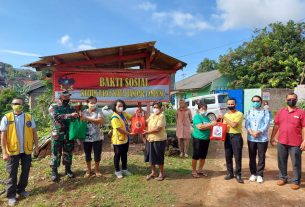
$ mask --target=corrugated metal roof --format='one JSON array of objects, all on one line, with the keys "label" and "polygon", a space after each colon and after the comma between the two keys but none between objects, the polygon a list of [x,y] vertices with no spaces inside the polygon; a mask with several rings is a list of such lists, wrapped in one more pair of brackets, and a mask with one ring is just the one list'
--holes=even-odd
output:
[{"label": "corrugated metal roof", "polygon": [[184,62],[159,51],[155,46],[155,41],[136,44],[126,45],[107,48],[103,48],[97,49],[80,51],[71,53],[60,54],[41,57],[40,56],[41,60],[24,65],[35,68],[39,70],[49,69],[53,67],[59,68],[61,67],[86,68],[115,69],[119,68],[122,69],[126,68],[130,68],[141,65],[145,70],[146,61],[150,61],[150,68],[146,69],[174,70],[178,70],[186,66]]},{"label": "corrugated metal roof", "polygon": [[215,80],[222,76],[222,75],[218,70],[214,70],[212,71],[211,71],[203,73],[198,73],[194,75],[177,82],[176,81],[175,90],[182,90],[199,89],[204,87],[210,84]]}]

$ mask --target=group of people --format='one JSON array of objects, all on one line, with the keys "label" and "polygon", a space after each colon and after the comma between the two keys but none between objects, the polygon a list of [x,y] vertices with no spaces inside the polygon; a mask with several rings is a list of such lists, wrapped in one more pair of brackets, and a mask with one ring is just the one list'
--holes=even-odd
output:
[{"label": "group of people", "polygon": [[[101,177],[100,165],[104,135],[101,131],[101,127],[106,121],[101,109],[97,108],[97,98],[92,96],[87,99],[87,109],[81,111],[79,106],[72,106],[70,103],[71,94],[67,91],[62,91],[58,101],[50,106],[49,111],[52,120],[51,143],[51,159],[50,166],[52,171],[51,180],[57,182],[61,179],[58,171],[61,161],[65,168],[65,174],[70,178],[76,177],[71,168],[74,145],[74,140],[69,139],[69,127],[72,120],[78,119],[87,122],[86,137],[83,141],[83,145],[85,156],[85,160],[87,167],[84,177],[87,178],[93,174],[91,163],[92,159],[91,155],[93,150],[94,158],[94,173],[96,177]],[[17,97],[12,100],[12,111],[8,113],[2,118],[0,126],[1,136],[1,142],[3,158],[6,162],[6,169],[8,173],[7,188],[6,192],[9,206],[14,206],[16,203],[16,197],[26,197],[30,195],[25,189],[28,183],[29,174],[31,165],[33,149],[35,154],[39,154],[38,139],[35,121],[29,113],[23,112],[24,101],[21,97]],[[166,124],[165,117],[162,111],[162,103],[157,102],[153,104],[153,112],[146,121],[147,128],[140,134],[141,138],[145,136],[145,161],[150,163],[152,172],[145,178],[148,180],[154,178],[159,181],[164,180],[165,176],[163,167],[167,136],[165,128]],[[127,105],[123,100],[116,100],[113,104],[113,113],[111,117],[111,126],[112,130],[111,137],[114,153],[113,164],[114,162],[114,174],[119,179],[132,174],[128,170],[127,166],[129,145],[132,134],[130,130],[130,121],[133,115],[129,114],[125,112]],[[18,182],[18,169],[21,161],[21,174]],[[157,173],[156,166],[159,166],[159,174]]]},{"label": "group of people", "polygon": [[[253,96],[251,100],[252,108],[244,114],[236,109],[236,100],[230,97],[227,102],[227,112],[223,115],[218,115],[217,120],[211,121],[207,113],[208,108],[206,104],[202,102],[197,103],[198,107],[198,112],[192,120],[191,112],[185,104],[184,100],[179,100],[180,107],[177,111],[177,137],[179,141],[180,157],[187,157],[188,145],[192,135],[193,141],[192,176],[199,179],[200,175],[207,176],[203,169],[209,146],[211,129],[219,121],[227,125],[226,138],[224,142],[225,159],[226,163],[227,173],[224,180],[229,180],[235,177],[238,183],[244,183],[241,173],[242,171],[242,152],[244,142],[242,136],[244,118],[245,120],[245,129],[247,133],[247,139],[249,158],[249,164],[250,174],[249,181],[252,182],[264,183],[264,178],[265,160],[269,142],[273,146],[277,145],[278,157],[279,179],[276,184],[281,186],[287,183],[288,179],[287,167],[288,155],[291,159],[293,168],[293,177],[291,181],[291,189],[296,190],[300,188],[301,176],[301,155],[305,148],[305,111],[297,107],[298,96],[294,93],[289,93],[286,97],[287,106],[277,112],[274,121],[274,126],[270,138],[268,133],[272,114],[269,108],[268,102],[265,102],[263,107],[263,101],[261,97],[257,95]],[[233,156],[235,161],[235,172],[233,169]],[[193,132],[190,134],[190,126],[193,125]],[[279,132],[277,140],[274,136]],[[199,166],[197,170],[197,162],[199,159]],[[258,156],[258,163],[256,161]]]},{"label": "group of people", "polygon": [[[301,174],[301,154],[305,147],[305,111],[297,107],[297,94],[289,93],[286,97],[287,106],[279,111],[274,120],[274,125],[270,140],[268,138],[268,132],[272,113],[266,107],[262,108],[262,98],[257,95],[252,97],[251,101],[252,107],[244,116],[242,112],[236,110],[236,101],[233,97],[227,100],[227,113],[218,116],[216,120],[210,120],[207,112],[208,106],[201,101],[197,103],[198,107],[197,114],[193,117],[183,100],[179,101],[180,106],[176,113],[177,127],[176,134],[179,141],[180,157],[188,157],[188,149],[191,136],[193,141],[192,170],[192,177],[197,178],[208,175],[203,170],[209,147],[211,129],[219,121],[227,125],[226,138],[224,142],[225,156],[227,170],[226,181],[235,178],[240,183],[244,183],[241,173],[242,169],[242,151],[243,147],[242,128],[244,117],[249,153],[249,164],[251,176],[248,181],[264,183],[265,156],[269,141],[272,146],[276,144],[275,136],[279,130],[279,135],[277,140],[279,176],[278,185],[285,185],[288,179],[287,168],[287,161],[290,154],[293,167],[293,176],[291,188],[296,189],[300,188]],[[83,143],[87,168],[84,177],[88,178],[93,174],[91,163],[92,159],[91,154],[93,150],[94,157],[94,173],[97,177],[101,177],[100,166],[102,147],[104,136],[100,129],[106,121],[101,109],[97,108],[97,98],[92,96],[87,99],[88,109],[82,110],[69,104],[71,95],[68,91],[63,91],[58,101],[50,106],[49,111],[52,119],[51,150],[51,165],[52,173],[51,180],[55,182],[60,180],[58,169],[61,161],[65,168],[65,174],[70,178],[76,177],[71,169],[74,141],[69,139],[69,125],[71,120],[79,118],[87,123],[86,137]],[[26,197],[30,194],[25,189],[27,185],[31,163],[31,155],[34,148],[36,155],[38,151],[38,140],[35,122],[32,116],[28,113],[23,112],[24,99],[16,97],[12,102],[12,111],[3,117],[0,124],[2,152],[8,174],[7,189],[8,204],[13,207],[16,203],[16,195]],[[146,121],[147,128],[140,135],[145,138],[145,145],[144,160],[151,164],[151,173],[146,176],[147,181],[153,179],[160,181],[165,179],[164,166],[164,156],[167,144],[166,123],[165,115],[162,111],[162,103],[156,102],[153,106],[153,112]],[[111,138],[114,154],[113,162],[115,175],[118,179],[131,175],[127,165],[129,144],[133,134],[130,129],[130,121],[133,115],[125,112],[127,106],[123,100],[116,100],[113,104],[111,120],[112,133]],[[21,163],[21,172],[19,182],[17,178],[20,161]],[[233,171],[233,156],[235,160],[235,171]],[[199,168],[196,167],[199,159]],[[258,156],[258,163],[255,161]],[[156,168],[158,165],[159,173]]]}]

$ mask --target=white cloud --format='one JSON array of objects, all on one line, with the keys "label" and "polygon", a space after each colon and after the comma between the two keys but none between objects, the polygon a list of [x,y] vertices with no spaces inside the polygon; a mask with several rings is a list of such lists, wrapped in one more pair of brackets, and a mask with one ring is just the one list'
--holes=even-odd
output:
[{"label": "white cloud", "polygon": [[96,48],[89,44],[81,44],[77,46],[77,49],[80,50],[85,50],[96,49]]},{"label": "white cloud", "polygon": [[66,44],[70,41],[70,36],[66,34],[67,35],[62,36],[60,39],[61,44],[65,45]]},{"label": "white cloud", "polygon": [[33,53],[26,52],[20,51],[12,50],[2,49],[4,50],[0,50],[0,52],[11,54],[23,56],[36,57],[40,57],[41,55]]},{"label": "white cloud", "polygon": [[141,3],[136,7],[139,9],[146,11],[156,10],[157,6],[157,5],[148,1],[146,1]]},{"label": "white cloud", "polygon": [[286,22],[290,20],[294,20],[296,21],[304,18],[305,4],[304,0],[243,0],[217,0],[216,4],[217,12],[216,14],[212,15],[215,19],[219,21],[219,28],[222,30],[226,30],[245,27],[262,27],[267,25],[270,23],[279,21],[280,22]]},{"label": "white cloud", "polygon": [[62,36],[59,40],[60,44],[61,44],[66,47],[72,50],[72,51],[76,51],[85,50],[95,49],[95,47],[93,45],[93,41],[89,38],[82,40],[77,41],[80,42],[77,44],[73,43],[70,36],[66,34],[67,35]]},{"label": "white cloud", "polygon": [[209,23],[201,19],[200,17],[192,15],[191,13],[176,11],[173,11],[169,12],[153,12],[152,17],[153,21],[168,27],[171,28],[177,28],[181,29],[186,30],[186,34],[193,34],[196,32],[204,30],[213,28]]}]

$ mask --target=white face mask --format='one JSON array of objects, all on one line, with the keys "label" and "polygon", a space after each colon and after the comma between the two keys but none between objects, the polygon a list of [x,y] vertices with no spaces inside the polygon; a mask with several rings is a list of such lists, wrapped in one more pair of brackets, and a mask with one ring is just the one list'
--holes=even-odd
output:
[{"label": "white face mask", "polygon": [[117,112],[120,112],[118,113],[123,112],[123,107],[117,107]]},{"label": "white face mask", "polygon": [[96,104],[93,104],[89,103],[88,105],[89,109],[95,109],[96,108]]},{"label": "white face mask", "polygon": [[160,113],[160,109],[154,108],[153,111],[154,114],[156,114]]}]

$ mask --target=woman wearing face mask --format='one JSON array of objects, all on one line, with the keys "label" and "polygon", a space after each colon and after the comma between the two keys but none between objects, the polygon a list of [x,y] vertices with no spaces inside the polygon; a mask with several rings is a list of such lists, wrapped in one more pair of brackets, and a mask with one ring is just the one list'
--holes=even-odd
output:
[{"label": "woman wearing face mask", "polygon": [[97,108],[97,101],[96,97],[90,96],[87,100],[88,109],[84,110],[82,114],[82,119],[88,122],[87,127],[87,134],[83,144],[84,144],[85,157],[86,157],[87,170],[84,177],[87,178],[91,176],[91,153],[93,148],[95,166],[95,173],[96,177],[100,177],[102,176],[100,172],[99,165],[101,160],[102,146],[102,141],[104,138],[103,134],[100,131],[101,124],[104,122],[104,117],[101,109]]},{"label": "woman wearing face mask", "polygon": [[[123,100],[116,100],[113,105],[112,111],[114,112],[111,118],[111,123],[113,131],[112,136],[112,142],[114,150],[114,159],[115,175],[119,178],[123,178],[123,175],[128,176],[132,174],[127,170],[127,156],[129,145],[129,136],[130,134],[129,123],[128,123],[132,117],[133,116],[125,112],[124,112],[127,106]],[[120,161],[121,159],[122,167],[122,171],[120,168]]]},{"label": "woman wearing face mask", "polygon": [[[264,182],[263,178],[263,174],[265,166],[265,154],[267,150],[268,146],[268,132],[270,120],[270,114],[268,110],[262,108],[262,99],[259,95],[252,96],[252,108],[247,112],[245,122],[245,127],[247,131],[248,146],[249,154],[249,166],[251,175],[248,181],[253,182],[257,181],[259,184]],[[256,164],[256,157],[258,154],[258,164]]]},{"label": "woman wearing face mask", "polygon": [[177,110],[176,115],[176,120],[177,124],[176,131],[176,135],[178,139],[180,152],[180,157],[184,157],[182,156],[188,157],[188,156],[187,152],[191,136],[191,129],[192,115],[190,109],[188,109],[186,105],[184,100],[180,100],[179,102],[180,108]]},{"label": "woman wearing face mask", "polygon": [[[194,116],[193,120],[194,128],[194,132],[192,133],[193,139],[193,147],[192,168],[192,176],[195,178],[200,178],[200,174],[206,176],[208,175],[203,173],[203,169],[206,157],[208,152],[209,145],[210,139],[209,141],[210,133],[210,127],[214,126],[216,125],[216,121],[211,122],[207,115],[207,106],[204,102],[200,102],[196,105],[198,105],[198,113]],[[197,162],[199,159],[199,168],[197,172]]]},{"label": "woman wearing face mask", "polygon": [[[145,178],[148,180],[154,178],[159,181],[163,181],[165,177],[164,172],[164,157],[166,145],[167,136],[165,128],[166,124],[165,116],[162,111],[162,103],[158,102],[153,104],[153,114],[149,117],[147,121],[148,127],[144,132],[147,136],[146,150],[145,155],[145,162],[149,162],[151,165],[152,172]],[[160,166],[159,167],[159,175],[157,178],[156,165]]]}]

